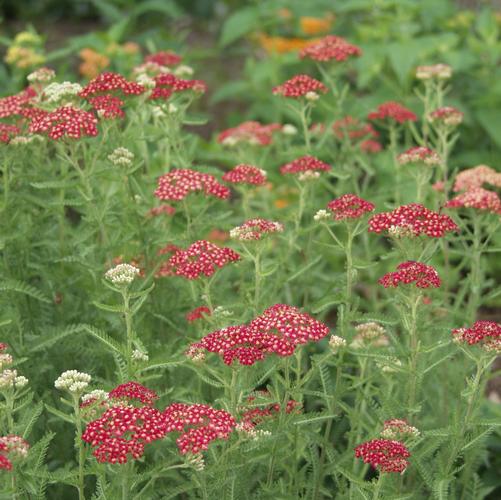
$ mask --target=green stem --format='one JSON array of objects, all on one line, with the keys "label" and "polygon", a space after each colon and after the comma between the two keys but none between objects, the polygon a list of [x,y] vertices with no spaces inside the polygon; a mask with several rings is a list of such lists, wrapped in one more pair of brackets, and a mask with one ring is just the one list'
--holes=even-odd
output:
[{"label": "green stem", "polygon": [[300,114],[300,116],[307,152],[311,152],[311,140],[310,133],[308,125],[308,111],[311,105],[307,104],[302,104]]},{"label": "green stem", "polygon": [[84,485],[84,475],[85,455],[85,451],[84,444],[82,440],[82,421],[79,402],[79,395],[73,395],[73,400],[75,419],[76,428],[75,445],[77,449],[78,455],[78,480],[77,485],[79,500],[85,500]]},{"label": "green stem", "polygon": [[395,180],[394,197],[394,201],[396,205],[400,205],[400,177],[401,175],[400,170],[400,166],[397,160],[397,153],[398,133],[397,129],[395,125],[391,124],[389,130],[390,144],[389,148],[392,156],[392,159],[395,170]]},{"label": "green stem", "polygon": [[373,500],[379,500],[379,498],[384,498],[381,494],[382,489],[385,476],[386,475],[380,472],[379,475],[378,479],[375,486],[373,496]]},{"label": "green stem", "polygon": [[471,260],[470,283],[471,289],[468,302],[467,311],[468,324],[473,324],[475,321],[481,300],[480,300],[482,288],[482,277],[481,258],[482,254],[481,243],[481,227],[479,217],[474,215],[473,222],[474,227],[473,234],[473,254]]},{"label": "green stem", "polygon": [[419,352],[419,341],[417,333],[417,323],[418,309],[421,298],[420,294],[411,298],[410,311],[410,318],[404,320],[404,324],[406,324],[409,336],[410,364],[410,375],[408,395],[408,406],[411,412],[416,401],[417,383],[417,368]]},{"label": "green stem", "polygon": [[122,294],[124,305],[124,314],[126,329],[126,345],[127,367],[127,375],[130,380],[133,376],[133,365],[132,360],[133,340],[133,336],[132,313],[130,307],[130,297],[127,289],[122,290]]}]

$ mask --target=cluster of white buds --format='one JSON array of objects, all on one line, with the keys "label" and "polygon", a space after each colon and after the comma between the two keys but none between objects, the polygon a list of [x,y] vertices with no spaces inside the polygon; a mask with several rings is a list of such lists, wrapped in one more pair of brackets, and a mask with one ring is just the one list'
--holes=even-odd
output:
[{"label": "cluster of white buds", "polygon": [[18,389],[22,388],[27,385],[28,381],[26,377],[22,376],[18,376],[17,370],[13,369],[9,369],[5,368],[13,363],[13,358],[10,354],[3,352],[8,348],[8,344],[0,343],[0,389],[5,388],[11,388]]},{"label": "cluster of white buds", "polygon": [[56,75],[55,71],[51,69],[46,67],[42,67],[31,73],[27,76],[27,80],[31,83],[47,83],[53,80]]},{"label": "cluster of white buds", "polygon": [[91,380],[91,376],[87,373],[79,372],[76,370],[69,370],[62,373],[55,382],[55,388],[62,390],[66,390],[70,392],[75,394],[82,393],[88,386]]},{"label": "cluster of white buds", "polygon": [[145,362],[149,361],[149,357],[147,352],[144,352],[138,349],[135,349],[132,353],[131,357],[133,358],[131,359],[137,362]]},{"label": "cluster of white buds", "polygon": [[24,387],[28,384],[29,381],[28,378],[27,378],[23,376],[16,376],[14,380],[13,385],[15,389],[20,389]]},{"label": "cluster of white buds", "polygon": [[393,225],[388,228],[388,232],[390,236],[397,239],[406,238],[412,238],[417,236],[411,225],[407,225],[401,224],[403,225]]},{"label": "cluster of white buds", "polygon": [[30,135],[26,136],[18,136],[14,137],[10,140],[9,145],[14,146],[23,146],[31,143],[35,141],[39,141],[39,142],[43,140],[43,137],[39,135]]},{"label": "cluster of white buds", "polygon": [[311,91],[305,94],[305,99],[309,101],[314,101],[318,100],[320,96],[315,92]]},{"label": "cluster of white buds", "polygon": [[381,325],[375,322],[368,322],[366,323],[360,324],[355,327],[356,332],[365,340],[373,340],[386,335],[386,329]]},{"label": "cluster of white buds", "polygon": [[82,403],[86,403],[90,402],[95,403],[105,401],[109,399],[108,392],[107,392],[103,390],[97,389],[92,391],[81,396],[81,401]]},{"label": "cluster of white buds", "polygon": [[398,358],[392,357],[390,357],[385,360],[380,362],[376,363],[377,367],[384,373],[393,373],[399,371],[399,369],[402,365],[402,363]]},{"label": "cluster of white buds", "polygon": [[293,136],[297,134],[298,132],[298,130],[294,125],[290,124],[286,124],[282,126],[281,132],[285,135]]},{"label": "cluster of white buds", "polygon": [[124,166],[126,167],[131,166],[134,159],[134,154],[125,147],[118,147],[107,157],[110,162],[117,166]]},{"label": "cluster of white buds", "polygon": [[162,73],[169,73],[172,71],[168,67],[164,66],[152,61],[142,63],[142,64],[133,68],[133,74],[136,75],[136,79],[140,75],[146,75],[150,77],[156,76]]},{"label": "cluster of white buds", "polygon": [[11,365],[13,361],[13,359],[11,355],[7,353],[0,353],[0,370],[3,370],[7,365]]},{"label": "cluster of white buds", "polygon": [[246,437],[251,439],[255,441],[271,436],[272,432],[260,429],[256,429],[254,426],[244,422],[236,424],[236,430],[240,433]]},{"label": "cluster of white buds", "polygon": [[338,352],[339,350],[340,349],[346,346],[346,340],[343,338],[332,334],[329,340],[329,346],[331,350],[334,354]]},{"label": "cluster of white buds", "polygon": [[136,82],[141,85],[147,89],[153,89],[156,85],[156,84],[155,80],[145,73],[140,73],[136,78]]},{"label": "cluster of white buds", "polygon": [[408,422],[402,419],[392,419],[384,422],[383,426],[383,430],[381,433],[381,437],[388,439],[398,440],[406,436],[416,437],[420,435],[419,430],[415,427],[411,426]]},{"label": "cluster of white buds", "polygon": [[406,152],[401,154],[397,158],[397,160],[400,165],[415,164],[423,164],[431,167],[440,165],[441,161],[440,156],[436,152],[424,147],[415,147],[417,148],[412,148]]},{"label": "cluster of white buds", "polygon": [[105,278],[112,282],[113,284],[118,285],[127,285],[131,283],[140,273],[140,269],[137,268],[129,264],[122,263],[108,270],[105,274]]},{"label": "cluster of white buds", "polygon": [[181,77],[188,76],[192,76],[194,72],[193,68],[187,65],[180,65],[173,72],[175,76]]},{"label": "cluster of white buds", "polygon": [[55,82],[48,85],[44,90],[44,95],[48,103],[60,103],[61,101],[71,99],[77,96],[82,90],[81,84],[66,81],[62,83]]},{"label": "cluster of white buds", "polygon": [[433,65],[423,66],[418,66],[416,70],[416,78],[420,80],[427,80],[434,79],[443,80],[450,79],[452,75],[452,69],[449,65],[443,64],[437,64]]},{"label": "cluster of white buds", "polygon": [[166,115],[165,111],[159,106],[153,106],[152,109],[152,114],[154,118],[164,118]]},{"label": "cluster of white buds", "polygon": [[15,370],[5,369],[7,370],[3,370],[0,374],[0,389],[3,388],[12,387],[14,386],[14,382],[17,376],[17,371]]},{"label": "cluster of white buds", "polygon": [[231,317],[233,314],[233,312],[229,310],[228,310],[221,306],[217,306],[213,311],[211,315],[211,316],[216,317]]},{"label": "cluster of white buds", "polygon": [[187,454],[185,460],[186,458],[186,463],[195,470],[199,472],[204,470],[205,468],[205,464],[204,459],[202,453],[199,453],[195,454]]},{"label": "cluster of white buds", "polygon": [[331,218],[331,214],[326,210],[324,209],[322,209],[317,211],[313,218],[316,222],[321,222],[319,221],[327,220]]},{"label": "cluster of white buds", "polygon": [[498,354],[501,354],[501,340],[500,338],[496,338],[490,337],[492,338],[486,338],[482,344],[482,347],[485,351]]},{"label": "cluster of white buds", "polygon": [[320,172],[315,171],[311,170],[307,170],[303,172],[301,172],[298,176],[298,180],[302,182],[308,181],[312,181],[318,179],[320,176]]},{"label": "cluster of white buds", "polygon": [[266,227],[261,229],[258,224],[254,225],[251,224],[247,226],[244,223],[242,226],[238,226],[230,230],[229,234],[231,239],[236,239],[241,241],[258,240],[263,236],[274,233],[284,231],[284,226],[282,223],[273,221],[266,221]]}]

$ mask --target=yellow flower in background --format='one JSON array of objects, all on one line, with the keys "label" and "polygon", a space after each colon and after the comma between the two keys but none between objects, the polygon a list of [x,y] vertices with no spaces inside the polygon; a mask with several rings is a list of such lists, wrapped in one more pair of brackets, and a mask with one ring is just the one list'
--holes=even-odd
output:
[{"label": "yellow flower in background", "polygon": [[328,33],[331,29],[335,20],[335,16],[331,12],[322,18],[307,16],[300,17],[300,28],[302,32],[306,35],[315,35],[324,34]]},{"label": "yellow flower in background", "polygon": [[33,45],[38,46],[42,45],[42,38],[35,33],[25,31],[17,34],[14,39],[14,45]]},{"label": "yellow flower in background", "polygon": [[45,56],[42,51],[43,49],[43,41],[41,37],[35,33],[25,31],[19,33],[16,35],[12,44],[8,49],[4,60],[8,64],[21,69],[26,69],[41,65],[45,62]]},{"label": "yellow flower in background", "polygon": [[473,23],[476,17],[475,11],[470,10],[461,10],[454,16],[450,19],[446,21],[446,27],[453,29],[466,29],[470,27]]},{"label": "yellow flower in background", "polygon": [[95,77],[104,69],[110,64],[110,59],[106,56],[101,54],[94,50],[90,48],[84,48],[78,53],[83,62],[79,66],[79,70],[80,74],[90,79]]}]

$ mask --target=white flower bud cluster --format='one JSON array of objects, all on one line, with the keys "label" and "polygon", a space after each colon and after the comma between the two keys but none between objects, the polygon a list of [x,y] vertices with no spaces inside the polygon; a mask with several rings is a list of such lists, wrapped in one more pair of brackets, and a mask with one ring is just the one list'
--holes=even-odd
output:
[{"label": "white flower bud cluster", "polygon": [[240,423],[236,425],[236,431],[251,439],[255,441],[271,436],[272,432],[260,429],[256,429],[252,426],[245,423]]},{"label": "white flower bud cluster", "polygon": [[6,353],[0,353],[0,370],[3,370],[7,365],[11,365],[13,361],[13,359],[11,355]]},{"label": "white flower bud cluster", "polygon": [[356,326],[355,329],[359,335],[363,338],[367,340],[372,340],[385,335],[387,330],[381,325],[375,322],[368,322]]},{"label": "white flower bud cluster", "polygon": [[187,76],[191,76],[195,73],[194,72],[193,68],[187,65],[180,65],[173,72],[175,76],[182,77]]},{"label": "white flower bud cluster", "polygon": [[397,160],[400,165],[415,164],[423,164],[430,167],[437,166],[441,164],[441,160],[439,155],[435,151],[430,151],[428,154],[421,156],[419,152],[414,152],[404,153],[399,155]]},{"label": "white flower bud cluster", "polygon": [[23,376],[16,376],[14,380],[14,388],[19,389],[25,387],[28,383],[29,382],[28,378],[27,378]]},{"label": "white flower bud cluster", "polygon": [[155,80],[145,73],[140,73],[136,78],[136,82],[141,85],[147,89],[152,89],[156,86]]},{"label": "white flower bud cluster", "polygon": [[73,393],[80,393],[84,391],[88,386],[91,380],[91,376],[87,373],[79,372],[76,370],[69,370],[62,373],[59,378],[55,382],[55,386],[57,389],[70,391],[68,392]]},{"label": "white flower bud cluster", "polygon": [[186,463],[197,471],[203,471],[205,468],[205,464],[204,459],[202,453],[199,453],[195,454],[188,454],[186,457]]},{"label": "white flower bud cluster", "polygon": [[302,182],[312,181],[318,179],[320,176],[320,172],[315,171],[311,170],[307,170],[303,172],[301,172],[298,176],[298,180]]},{"label": "white flower bud cluster", "polygon": [[427,80],[434,79],[443,80],[450,79],[452,75],[452,69],[449,65],[443,64],[434,64],[436,65],[422,66],[417,67],[416,72],[416,78],[420,80]]},{"label": "white flower bud cluster", "polygon": [[166,114],[162,107],[158,106],[154,106],[153,108],[152,106],[152,113],[153,117],[158,118],[162,118],[166,116]]},{"label": "white flower bud cluster", "polygon": [[13,358],[10,354],[1,352],[8,347],[4,344],[0,344],[0,389],[3,388],[10,388],[19,389],[23,387],[28,383],[28,379],[23,376],[18,376],[17,370],[5,368],[13,363]]},{"label": "white flower bud cluster", "polygon": [[403,420],[398,419],[394,419],[389,421],[385,422],[383,431],[381,433],[381,437],[388,439],[396,440],[400,439],[404,436],[408,436],[417,437],[420,435],[420,431],[416,427],[412,426]]},{"label": "white flower bud cluster", "polygon": [[7,446],[9,456],[11,454],[12,454],[20,458],[25,458],[28,454],[29,448],[29,444],[22,437],[15,435],[10,435],[6,436],[0,437],[0,444]]},{"label": "white flower bud cluster", "polygon": [[411,225],[401,224],[403,225],[393,225],[388,228],[388,232],[390,236],[397,239],[406,238],[413,238],[417,236],[413,229]]},{"label": "white flower bud cluster", "polygon": [[55,71],[51,69],[46,67],[42,67],[31,73],[27,76],[27,80],[31,83],[47,83],[53,80],[56,75]]},{"label": "white flower bud cluster", "polygon": [[313,218],[316,222],[320,222],[320,221],[329,219],[331,218],[331,214],[326,210],[324,209],[322,209],[317,211]]},{"label": "white flower bud cluster", "polygon": [[376,364],[379,369],[384,373],[393,373],[399,371],[399,369],[402,365],[402,362],[398,359],[394,357],[390,357],[385,361],[377,362]]},{"label": "white flower bud cluster", "polygon": [[311,91],[309,93],[308,91],[305,95],[306,100],[310,101],[314,101],[318,100],[320,96],[315,92]]},{"label": "white flower bud cluster", "polygon": [[0,388],[14,387],[14,382],[17,376],[17,371],[15,370],[5,369],[7,370],[3,370],[0,374]]},{"label": "white flower bud cluster", "polygon": [[118,285],[127,285],[131,283],[140,272],[141,270],[129,264],[122,263],[109,270],[105,273],[105,278],[112,282],[113,284]]},{"label": "white flower bud cluster", "polygon": [[31,143],[35,141],[39,141],[39,142],[43,140],[42,136],[34,135],[30,135],[32,136],[18,136],[14,137],[10,140],[9,145],[14,146],[23,146]]},{"label": "white flower bud cluster", "polygon": [[[245,225],[236,227],[230,230],[229,234],[231,239],[236,239],[242,241],[261,239],[261,236],[277,232],[283,232],[284,228],[283,224],[279,222],[270,222],[270,227],[264,231],[260,232],[259,228],[251,226],[245,227]],[[256,238],[256,232],[260,233],[259,234],[260,237]]]},{"label": "white flower bud cluster", "polygon": [[107,392],[103,390],[97,389],[90,392],[83,395],[82,394],[81,401],[83,403],[85,403],[89,401],[98,402],[104,401],[108,400],[108,392]]},{"label": "white flower bud cluster", "polygon": [[331,350],[334,354],[338,352],[341,348],[346,346],[346,340],[343,338],[332,334],[329,340],[329,346]]},{"label": "white flower bud cluster", "polygon": [[213,310],[212,315],[214,317],[231,317],[233,314],[233,312],[229,310],[228,310],[221,306],[218,306]]},{"label": "white flower bud cluster", "polygon": [[149,357],[147,352],[144,352],[137,349],[135,349],[132,353],[131,357],[133,358],[131,359],[137,362],[145,362],[149,361]]},{"label": "white flower bud cluster", "polygon": [[294,125],[290,124],[284,124],[282,127],[281,132],[285,135],[293,136],[297,134],[298,132],[298,130]]},{"label": "white flower bud cluster", "polygon": [[135,155],[125,147],[118,147],[107,157],[110,162],[117,166],[124,166],[126,167],[131,166]]},{"label": "white flower bud cluster", "polygon": [[77,96],[82,90],[81,84],[66,81],[62,83],[55,82],[48,85],[44,90],[44,95],[48,103],[58,103],[64,100],[67,100]]}]

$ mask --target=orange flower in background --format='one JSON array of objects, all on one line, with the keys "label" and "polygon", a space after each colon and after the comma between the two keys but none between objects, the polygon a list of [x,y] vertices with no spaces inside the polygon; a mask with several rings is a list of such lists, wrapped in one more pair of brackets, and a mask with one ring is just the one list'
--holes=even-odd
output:
[{"label": "orange flower in background", "polygon": [[313,39],[291,38],[276,36],[270,36],[260,32],[257,37],[259,45],[269,53],[285,53],[299,51],[311,44],[311,43],[319,41],[317,38]]},{"label": "orange flower in background", "polygon": [[100,54],[94,50],[90,48],[83,48],[79,53],[80,58],[82,59],[82,62],[79,66],[79,71],[81,75],[86,77],[90,79],[94,78],[101,73],[102,70],[109,66],[110,60],[107,56]]},{"label": "orange flower in background", "polygon": [[306,35],[316,35],[328,33],[331,29],[335,19],[335,16],[329,12],[326,16],[322,18],[307,16],[300,17],[300,28],[302,32]]},{"label": "orange flower in background", "polygon": [[292,18],[293,16],[293,14],[290,9],[286,8],[281,8],[277,10],[277,13],[278,17],[284,20],[287,20]]}]

